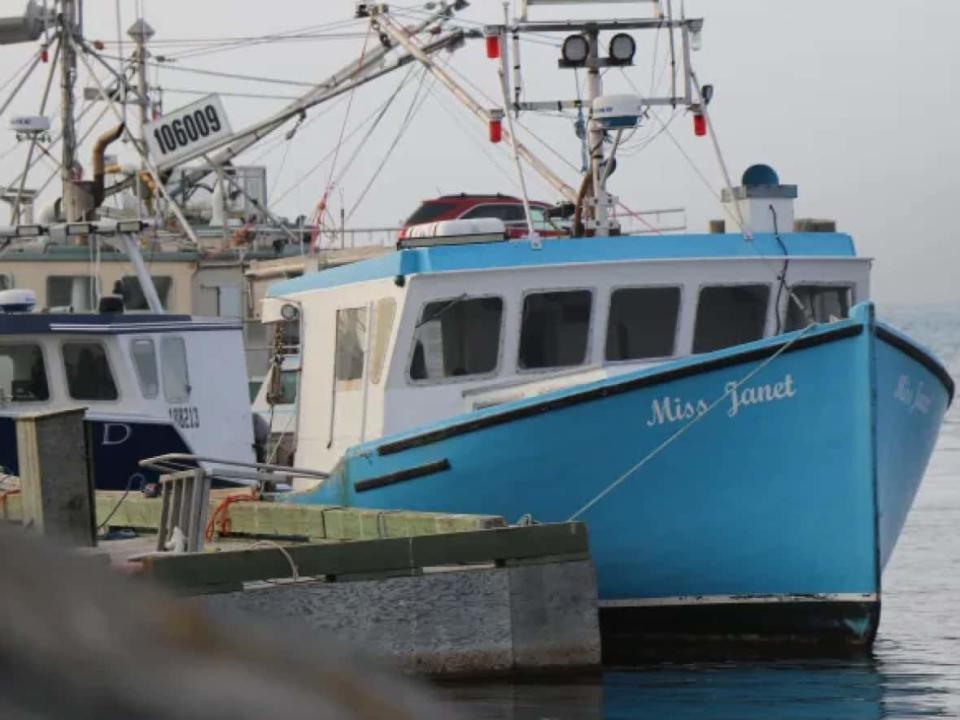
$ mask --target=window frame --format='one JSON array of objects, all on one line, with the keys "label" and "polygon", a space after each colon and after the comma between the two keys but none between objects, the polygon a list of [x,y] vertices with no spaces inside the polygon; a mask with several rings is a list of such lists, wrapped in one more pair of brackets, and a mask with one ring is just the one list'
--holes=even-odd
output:
[{"label": "window frame", "polygon": [[[505,349],[506,329],[510,306],[507,297],[502,294],[492,292],[475,295],[468,295],[465,299],[458,296],[444,297],[433,297],[423,300],[414,315],[412,331],[409,337],[409,348],[405,360],[404,375],[407,385],[418,387],[436,385],[461,384],[478,380],[487,380],[498,376],[503,366],[503,356]],[[497,344],[496,362],[494,368],[490,372],[456,376],[446,376],[434,379],[427,378],[420,380],[412,379],[411,370],[415,348],[417,325],[422,317],[427,305],[438,302],[450,301],[458,299],[466,300],[483,299],[489,298],[500,299],[502,308]]]},{"label": "window frame", "polygon": [[729,349],[737,345],[732,345],[721,349],[699,352],[695,351],[697,321],[699,312],[699,305],[701,293],[704,288],[756,286],[765,286],[768,290],[762,336],[748,342],[756,342],[772,336],[775,323],[773,312],[778,312],[775,289],[777,284],[772,282],[760,280],[741,280],[734,282],[703,282],[697,286],[696,298],[697,302],[693,307],[692,322],[690,328],[690,335],[689,356],[702,355]]},{"label": "window frame", "polygon": [[[158,362],[159,376],[164,400],[168,405],[179,406],[189,404],[192,396],[193,390],[190,375],[190,364],[186,341],[183,336],[178,333],[171,333],[163,335],[160,339],[158,355]],[[170,395],[168,392],[165,370],[167,363],[164,354],[164,344],[169,340],[179,341],[183,349],[184,366],[186,385],[186,398],[178,400],[171,399]]]},{"label": "window frame", "polygon": [[[568,372],[597,365],[593,360],[594,346],[594,336],[596,317],[596,298],[598,294],[598,286],[561,286],[531,289],[526,289],[521,295],[518,310],[518,318],[516,338],[515,372],[520,375],[552,374],[558,372]],[[534,368],[523,368],[520,363],[520,352],[523,329],[523,310],[527,296],[550,293],[577,292],[586,291],[590,293],[590,310],[586,332],[587,340],[584,352],[584,359],[581,363],[574,365],[565,365]]]},{"label": "window frame", "polygon": [[[116,403],[125,401],[123,384],[118,381],[119,377],[115,371],[117,365],[111,357],[111,351],[108,343],[104,343],[102,339],[86,338],[78,338],[76,339],[63,339],[58,342],[58,348],[60,356],[60,363],[63,373],[63,382],[67,397],[71,402],[80,403]],[[63,351],[66,345],[82,345],[85,344],[97,344],[103,349],[105,358],[117,395],[115,399],[99,399],[93,400],[85,399],[81,400],[74,397],[71,391],[66,365],[66,359]]]},{"label": "window frame", "polygon": [[[68,278],[72,281],[81,279],[92,283],[92,287],[87,289],[96,294],[101,284],[102,278],[98,275],[56,274],[51,274],[46,276],[44,280],[45,306],[48,310],[52,307],[67,307],[63,305],[56,305],[51,302],[50,280]],[[90,307],[78,308],[74,308],[74,313],[79,314],[92,314],[97,312],[97,303],[95,299]],[[73,291],[71,284],[71,295]]]},{"label": "window frame", "polygon": [[[154,338],[150,336],[132,336],[128,343],[128,353],[133,367],[134,373],[141,396],[147,400],[155,400],[159,398],[162,393],[162,387],[163,381],[159,355]],[[152,350],[156,372],[156,392],[151,395],[146,394],[144,385],[134,351],[134,346],[138,343],[149,342]]]},{"label": "window frame", "polygon": [[[849,308],[852,309],[857,304],[856,291],[856,283],[852,281],[826,281],[822,280],[810,281],[801,281],[798,282],[788,283],[787,287],[791,292],[795,286],[807,287],[842,288],[847,290],[849,294]],[[790,292],[784,292],[781,300],[783,304],[782,309],[778,308],[778,312],[782,310],[783,327],[785,328],[791,300]],[[780,332],[796,332],[799,330],[787,331],[785,329]]]},{"label": "window frame", "polygon": [[[47,398],[42,400],[8,400],[6,408],[16,407],[21,404],[26,404],[32,407],[50,403],[56,400],[55,387],[53,380],[54,378],[50,371],[50,367],[47,349],[42,341],[38,340],[24,340],[11,342],[5,341],[0,344],[0,346],[15,346],[32,345],[40,349],[47,388]],[[66,385],[65,366],[64,367],[64,383],[69,398],[69,389]]]},{"label": "window frame", "polygon": [[[602,364],[615,366],[662,361],[678,357],[681,331],[683,324],[683,316],[686,299],[686,286],[681,283],[652,283],[642,285],[622,284],[612,285],[608,288],[606,308],[603,326],[603,355]],[[679,300],[673,336],[672,351],[671,355],[622,360],[609,360],[606,356],[606,348],[609,329],[609,323],[613,297],[614,293],[619,290],[635,290],[638,289],[679,289]]]},{"label": "window frame", "polygon": [[478,219],[470,214],[479,209],[491,207],[498,208],[508,208],[520,207],[521,218],[507,220],[500,217],[489,215],[485,215],[479,216],[479,219],[493,218],[501,220],[506,227],[515,226],[519,224],[526,228],[526,220],[524,206],[520,203],[512,203],[500,201],[491,201],[476,204],[470,207],[459,215],[457,219]]},{"label": "window frame", "polygon": [[[171,299],[176,295],[175,290],[176,280],[173,274],[168,274],[164,275],[149,273],[154,287],[157,291],[158,298],[161,302],[161,306],[165,312],[170,312]],[[127,300],[124,296],[124,311],[133,314],[148,314],[153,312],[150,308],[138,276],[136,275],[121,275],[115,282],[121,283],[121,287],[125,286],[127,282],[136,282],[137,290],[143,298],[147,307],[135,309],[127,306]],[[166,289],[166,293],[161,293],[158,284],[158,280],[162,286],[163,281],[169,281]]]}]

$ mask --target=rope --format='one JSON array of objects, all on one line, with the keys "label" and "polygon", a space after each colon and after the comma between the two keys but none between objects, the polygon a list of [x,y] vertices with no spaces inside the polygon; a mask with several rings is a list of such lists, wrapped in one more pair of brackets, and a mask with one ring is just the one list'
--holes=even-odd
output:
[{"label": "rope", "polygon": [[119,509],[130,493],[135,479],[142,481],[145,479],[138,473],[133,473],[128,480],[127,487],[115,505],[102,522],[97,526],[96,531],[98,533],[107,526],[109,522]]},{"label": "rope", "polygon": [[298,582],[300,577],[298,566],[291,555],[288,550],[278,543],[267,539],[262,539],[249,546],[248,549],[255,549],[261,546],[273,547],[281,552],[288,562],[291,569],[292,582]]},{"label": "rope", "polygon": [[768,366],[791,347],[810,330],[817,325],[811,324],[782,346],[777,351],[733,385],[729,386],[724,393],[708,406],[706,410],[689,421],[616,479],[568,518],[567,523],[575,520],[606,496],[638,470],[658,455],[698,423],[744,384]]},{"label": "rope", "polygon": [[216,534],[222,537],[230,534],[231,526],[231,520],[229,514],[229,509],[232,504],[243,502],[255,501],[258,499],[256,495],[248,494],[226,496],[220,501],[211,514],[205,529],[204,537],[208,541],[212,541],[216,530]]}]

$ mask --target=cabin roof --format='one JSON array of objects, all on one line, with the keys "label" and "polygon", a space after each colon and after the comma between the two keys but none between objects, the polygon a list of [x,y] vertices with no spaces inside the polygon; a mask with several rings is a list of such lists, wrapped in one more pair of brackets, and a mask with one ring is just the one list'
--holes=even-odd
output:
[{"label": "cabin roof", "polygon": [[234,330],[242,328],[240,320],[229,318],[206,318],[167,314],[84,314],[62,313],[0,313],[0,336],[13,335],[63,334],[72,335],[117,335],[121,334]]},{"label": "cabin roof", "polygon": [[[477,244],[449,245],[403,249],[375,258],[272,284],[267,296],[274,297],[312,290],[331,288],[354,283],[405,275],[490,269],[643,260],[749,258],[770,258],[785,257],[780,243],[774,234],[756,234],[752,241],[746,241],[741,234],[699,234],[562,239],[543,239],[541,250],[533,250],[528,240]],[[841,233],[781,233],[780,238],[790,257],[854,257],[856,253],[851,236]]]}]

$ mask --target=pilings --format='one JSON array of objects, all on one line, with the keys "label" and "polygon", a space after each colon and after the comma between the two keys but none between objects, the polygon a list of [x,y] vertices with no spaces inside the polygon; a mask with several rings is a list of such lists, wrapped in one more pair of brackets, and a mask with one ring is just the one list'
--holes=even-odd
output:
[{"label": "pilings", "polygon": [[19,416],[16,421],[17,449],[19,464],[21,517],[24,525],[30,530],[76,546],[95,546],[96,541],[93,485],[87,462],[84,422],[85,408]]}]

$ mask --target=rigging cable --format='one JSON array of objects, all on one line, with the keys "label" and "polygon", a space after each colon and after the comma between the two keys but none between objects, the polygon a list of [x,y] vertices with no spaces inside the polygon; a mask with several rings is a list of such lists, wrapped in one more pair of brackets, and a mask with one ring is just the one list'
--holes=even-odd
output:
[{"label": "rigging cable", "polygon": [[438,104],[467,138],[472,143],[485,155],[492,165],[505,177],[512,187],[519,190],[515,174],[503,168],[497,156],[490,151],[487,143],[482,143],[473,131],[465,127],[460,116],[455,111],[450,109],[445,103],[448,99],[447,94],[437,92],[436,86],[431,86],[427,92],[436,99]]},{"label": "rigging cable", "polygon": [[[354,85],[350,90],[342,124],[330,169],[327,184],[320,199],[317,204],[314,214],[314,224],[317,229],[311,235],[311,246],[317,242],[319,230],[323,223],[324,213],[329,214],[327,201],[330,193],[334,187],[334,177],[347,126],[358,86]],[[368,43],[374,27],[370,24],[357,62],[358,68],[362,66],[363,59],[366,55]],[[397,90],[384,107],[381,113],[374,122],[373,127],[376,126],[402,86],[402,82]]]},{"label": "rigging cable", "polygon": [[[368,182],[362,190],[347,214],[347,219],[351,219],[361,203],[379,176],[402,137],[410,126],[413,118],[420,110],[428,97],[427,92],[421,97],[421,92],[425,86],[428,73],[425,67],[421,74],[419,82],[405,116],[392,142],[383,155],[379,164]],[[436,84],[436,79],[431,76],[432,81]]]},{"label": "rigging cable", "polygon": [[[35,134],[31,139],[24,165],[24,170],[20,178],[17,194],[11,209],[11,224],[19,221],[20,206],[34,152],[38,145],[39,136]],[[54,57],[43,93],[38,114],[44,116],[51,89],[57,68],[59,55],[59,39],[55,47]],[[43,152],[42,145],[40,148]]]},{"label": "rigging cable", "polygon": [[[411,66],[406,75],[392,95],[375,109],[360,123],[343,137],[344,144],[350,140],[372,122],[379,123],[385,112],[394,101],[410,77],[413,66]],[[293,191],[298,188],[303,181],[318,170],[340,150],[339,146],[331,150],[312,166],[309,170],[304,173],[278,197],[270,204],[274,206]],[[355,158],[355,153],[350,161]]]}]

